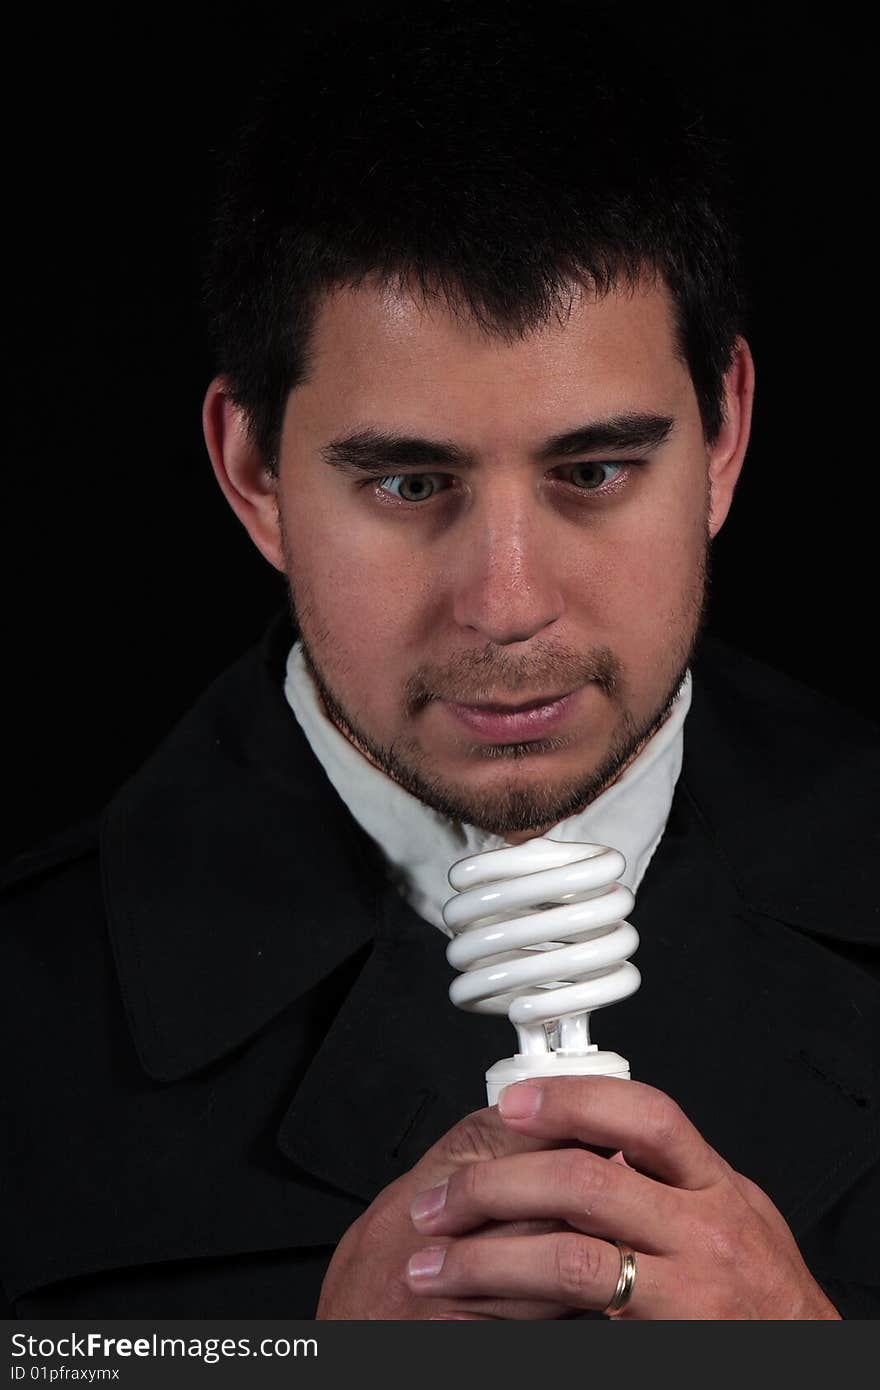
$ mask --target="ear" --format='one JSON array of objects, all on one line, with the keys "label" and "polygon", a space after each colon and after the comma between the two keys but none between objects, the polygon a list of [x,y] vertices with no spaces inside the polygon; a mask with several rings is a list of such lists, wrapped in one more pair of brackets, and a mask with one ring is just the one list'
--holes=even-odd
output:
[{"label": "ear", "polygon": [[217,376],[208,387],[202,413],[203,430],[214,473],[226,499],[263,556],[277,570],[284,572],[284,554],[277,502],[277,480],[266,467],[262,456],[249,436],[245,412],[230,399],[225,378]]},{"label": "ear", "polygon": [[750,436],[755,377],[753,358],[748,345],[744,338],[738,336],[731,365],[724,378],[725,421],[715,442],[708,451],[709,479],[709,533],[712,538],[720,531],[730,509],[736,484],[740,475]]}]

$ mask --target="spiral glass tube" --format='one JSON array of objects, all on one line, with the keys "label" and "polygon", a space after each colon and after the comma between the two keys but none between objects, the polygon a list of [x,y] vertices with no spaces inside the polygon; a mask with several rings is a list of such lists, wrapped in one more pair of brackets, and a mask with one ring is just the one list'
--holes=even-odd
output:
[{"label": "spiral glass tube", "polygon": [[486,1075],[490,1105],[504,1085],[527,1077],[566,1074],[607,1074],[629,1076],[628,1063],[615,1053],[600,1052],[589,1036],[590,1012],[635,993],[641,977],[629,959],[638,946],[638,933],[624,918],[634,905],[633,893],[618,880],[626,865],[620,852],[602,845],[568,843],[537,837],[525,843],[467,857],[453,865],[447,877],[456,894],[445,903],[442,917],[454,936],[446,952],[451,965],[462,972],[449,989],[452,1001],[461,1008],[508,1016],[518,1035],[517,1055],[496,1064]]}]

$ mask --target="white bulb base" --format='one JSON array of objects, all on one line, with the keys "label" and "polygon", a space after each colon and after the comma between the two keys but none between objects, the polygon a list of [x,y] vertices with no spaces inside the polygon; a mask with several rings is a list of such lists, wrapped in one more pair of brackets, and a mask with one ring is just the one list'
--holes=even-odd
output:
[{"label": "white bulb base", "polygon": [[545,1077],[566,1076],[592,1076],[601,1075],[630,1079],[629,1063],[617,1053],[597,1050],[586,1054],[568,1054],[557,1052],[530,1054],[519,1054],[496,1063],[486,1073],[488,1106],[495,1105],[502,1090],[516,1082]]}]

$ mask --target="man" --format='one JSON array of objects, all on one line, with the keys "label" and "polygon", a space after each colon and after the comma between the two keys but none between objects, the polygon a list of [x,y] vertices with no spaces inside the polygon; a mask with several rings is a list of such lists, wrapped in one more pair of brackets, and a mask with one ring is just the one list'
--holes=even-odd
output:
[{"label": "man", "polygon": [[[289,583],[290,611],[204,697],[100,817],[13,866],[5,908],[11,1042],[22,1059],[6,1165],[4,1287],[18,1316],[282,1315],[327,1318],[837,1318],[878,1312],[869,1230],[877,1215],[875,924],[866,889],[869,734],[827,701],[702,637],[710,543],[725,522],[748,445],[755,369],[744,335],[735,243],[722,214],[711,146],[652,86],[572,21],[566,44],[542,13],[519,26],[454,10],[438,30],[394,22],[300,59],[297,79],[267,100],[230,162],[207,289],[219,369],[204,401],[205,436],[218,484],[256,546]],[[458,1013],[448,1001],[442,908],[454,859],[540,836],[623,848],[640,936],[641,991],[601,1019],[602,1041],[629,1056],[635,1079],[563,1077],[509,1088],[496,1110],[479,1108],[484,1068],[513,1046],[507,1020]]]}]

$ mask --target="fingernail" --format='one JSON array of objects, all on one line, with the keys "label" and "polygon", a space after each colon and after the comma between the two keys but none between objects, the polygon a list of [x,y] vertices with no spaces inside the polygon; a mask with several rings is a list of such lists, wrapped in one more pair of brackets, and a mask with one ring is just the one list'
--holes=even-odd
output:
[{"label": "fingernail", "polygon": [[427,1221],[439,1215],[445,1207],[448,1187],[448,1179],[441,1184],[419,1194],[411,1204],[411,1216],[414,1221]]},{"label": "fingernail", "polygon": [[502,1091],[498,1101],[498,1109],[503,1119],[523,1119],[532,1117],[538,1112],[542,1099],[542,1089],[530,1083],[518,1083],[507,1087]]},{"label": "fingernail", "polygon": [[413,1277],[420,1278],[436,1276],[442,1269],[446,1253],[446,1247],[429,1247],[418,1252],[411,1257],[408,1263],[408,1274]]}]

